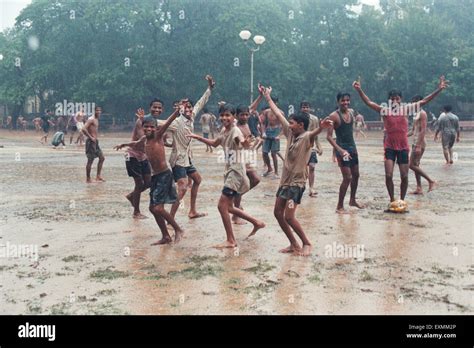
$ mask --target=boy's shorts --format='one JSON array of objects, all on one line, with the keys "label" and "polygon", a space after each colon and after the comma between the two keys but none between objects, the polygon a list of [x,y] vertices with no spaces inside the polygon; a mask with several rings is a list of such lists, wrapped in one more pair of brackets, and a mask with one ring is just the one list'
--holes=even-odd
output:
[{"label": "boy's shorts", "polygon": [[150,193],[150,206],[153,206],[163,204],[172,204],[176,202],[177,198],[177,194],[172,172],[168,168],[168,170],[158,174],[152,176],[151,180]]},{"label": "boy's shorts", "polygon": [[173,175],[176,182],[181,179],[184,178],[185,178],[191,174],[197,172],[197,169],[191,164],[190,166],[186,167],[175,165],[172,170]]},{"label": "boy's shorts", "polygon": [[208,132],[204,133],[203,131],[203,137],[206,139],[210,138],[209,137],[209,133]]},{"label": "boy's shorts", "polygon": [[409,150],[405,149],[401,150],[396,150],[388,148],[385,148],[385,160],[391,160],[395,162],[395,159],[397,164],[408,164],[409,162]]},{"label": "boy's shorts", "polygon": [[266,138],[263,143],[262,150],[263,153],[268,153],[273,152],[271,153],[276,153],[280,151],[280,143],[279,139],[271,138]]},{"label": "boy's shorts", "polygon": [[310,166],[314,167],[318,162],[317,154],[316,151],[312,151],[311,154],[308,164]]},{"label": "boy's shorts", "polygon": [[351,168],[359,164],[357,151],[350,150],[346,150],[349,154],[351,157],[351,159],[345,160],[344,159],[338,151],[335,151],[336,157],[339,167],[347,167]]},{"label": "boy's shorts", "polygon": [[86,140],[85,148],[85,152],[88,159],[94,159],[98,157],[103,157],[103,154],[101,148],[100,148],[98,139],[94,142],[88,138]]},{"label": "boy's shorts", "polygon": [[300,204],[305,190],[305,187],[291,186],[280,186],[276,194],[276,197],[278,197],[282,198],[286,200],[291,200],[296,204]]},{"label": "boy's shorts", "polygon": [[126,161],[126,169],[129,177],[144,177],[142,176],[151,174],[150,164],[149,164],[148,160],[139,161],[138,159],[133,157],[129,157]]},{"label": "boy's shorts", "polygon": [[442,145],[443,149],[449,149],[453,147],[456,138],[456,134],[454,133],[442,133],[441,140],[442,138]]},{"label": "boy's shorts", "polygon": [[235,197],[239,195],[240,194],[236,191],[230,188],[226,187],[225,186],[222,190],[222,194],[228,197]]}]

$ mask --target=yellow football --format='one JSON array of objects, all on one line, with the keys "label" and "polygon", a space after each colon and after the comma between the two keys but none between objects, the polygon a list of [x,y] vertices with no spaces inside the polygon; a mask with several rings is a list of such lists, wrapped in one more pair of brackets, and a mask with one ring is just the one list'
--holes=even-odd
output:
[{"label": "yellow football", "polygon": [[390,203],[388,208],[391,212],[402,213],[407,211],[408,209],[408,205],[405,201],[401,200],[397,200]]}]

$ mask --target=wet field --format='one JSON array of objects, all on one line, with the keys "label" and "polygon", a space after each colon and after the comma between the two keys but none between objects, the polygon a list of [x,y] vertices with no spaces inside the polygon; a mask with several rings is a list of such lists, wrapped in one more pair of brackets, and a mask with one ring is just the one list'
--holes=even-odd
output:
[{"label": "wet field", "polygon": [[[233,227],[239,246],[236,250],[217,250],[210,247],[225,240],[225,232],[216,206],[223,183],[223,164],[218,162],[218,155],[205,153],[205,145],[194,142],[195,165],[204,177],[198,197],[198,210],[209,214],[205,218],[188,220],[189,191],[176,217],[185,230],[185,239],[177,245],[149,246],[161,236],[153,219],[132,220],[132,209],[124,196],[133,189],[133,180],[126,175],[124,153],[112,150],[113,146],[130,138],[130,134],[102,134],[100,140],[106,159],[103,172],[106,183],[85,184],[85,149],[74,146],[56,150],[38,143],[39,134],[0,130],[0,195],[0,248],[5,249],[1,256],[0,314],[469,314],[473,313],[474,270],[473,253],[474,133],[463,133],[461,142],[455,145],[457,159],[453,166],[445,166],[440,144],[432,142],[433,134],[428,135],[428,146],[421,165],[440,184],[436,190],[428,194],[425,180],[423,196],[408,195],[409,214],[384,214],[388,201],[385,185],[381,132],[370,132],[368,139],[358,140],[361,179],[357,198],[368,207],[345,215],[335,214],[337,194],[341,178],[337,165],[332,162],[330,145],[322,138],[323,153],[316,168],[317,198],[311,198],[306,191],[297,216],[313,244],[313,255],[307,258],[278,253],[289,244],[272,214],[278,180],[262,178],[262,183],[243,197],[243,208],[268,225],[248,241],[243,240],[251,230],[250,224]],[[39,251],[23,258],[4,254],[9,249],[32,244]],[[148,191],[142,195],[142,212],[148,216]],[[414,174],[410,173],[409,193],[415,189]],[[399,190],[398,169],[394,170],[396,194]],[[263,164],[259,156],[259,172]]]}]

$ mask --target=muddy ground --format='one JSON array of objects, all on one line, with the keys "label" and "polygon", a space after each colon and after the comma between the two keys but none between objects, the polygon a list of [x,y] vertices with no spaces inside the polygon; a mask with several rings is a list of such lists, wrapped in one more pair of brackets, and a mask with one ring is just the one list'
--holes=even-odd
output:
[{"label": "muddy ground", "polygon": [[[464,133],[461,143],[455,145],[457,160],[453,166],[445,166],[440,145],[430,141],[421,165],[440,183],[438,190],[422,196],[407,196],[410,213],[401,215],[383,213],[388,203],[384,180],[383,158],[380,132],[371,132],[368,139],[358,141],[361,176],[358,197],[368,208],[342,216],[334,213],[340,179],[339,168],[332,162],[329,144],[323,140],[324,155],[320,156],[316,171],[317,198],[310,198],[306,192],[297,215],[314,245],[313,256],[306,258],[277,253],[288,243],[272,214],[278,180],[266,179],[243,198],[243,208],[268,224],[252,240],[244,241],[251,228],[249,224],[234,227],[239,246],[236,250],[219,251],[210,247],[226,239],[216,206],[223,181],[223,165],[217,161],[217,155],[206,154],[204,145],[195,143],[195,164],[204,178],[198,199],[198,210],[209,213],[206,218],[188,220],[189,192],[178,215],[178,222],[185,228],[186,238],[178,245],[150,246],[160,235],[153,218],[136,221],[131,218],[132,209],[124,197],[132,188],[132,181],[126,174],[123,154],[112,150],[112,146],[129,138],[129,133],[101,135],[101,144],[106,156],[103,175],[107,183],[85,184],[85,149],[72,146],[56,150],[38,143],[39,136],[33,132],[21,133],[2,130],[0,134],[0,195],[0,249],[9,246],[32,245],[38,248],[38,257],[1,257],[0,314],[473,314],[473,245],[474,133]],[[357,248],[364,254],[337,254],[337,245]],[[148,216],[148,192],[142,196],[142,211]],[[410,173],[410,192],[415,188],[414,175]],[[396,174],[396,192],[399,192],[399,180]]]}]

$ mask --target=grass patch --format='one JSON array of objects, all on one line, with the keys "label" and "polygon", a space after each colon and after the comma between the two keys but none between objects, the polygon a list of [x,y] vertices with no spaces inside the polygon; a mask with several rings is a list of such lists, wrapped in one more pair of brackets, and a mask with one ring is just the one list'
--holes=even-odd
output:
[{"label": "grass patch", "polygon": [[274,266],[265,261],[258,260],[257,263],[257,264],[258,265],[248,268],[242,270],[249,272],[256,274],[260,274],[265,273],[272,270],[276,268],[276,266]]},{"label": "grass patch", "polygon": [[188,279],[192,279],[196,280],[201,279],[207,276],[217,276],[223,271],[223,267],[215,263],[219,258],[215,256],[192,256],[184,263],[191,264],[190,266],[183,269],[179,271],[174,271],[168,272],[168,277],[182,276]]},{"label": "grass patch", "polygon": [[84,257],[76,255],[70,255],[72,256],[68,256],[62,259],[62,261],[67,262],[80,262],[84,261]]},{"label": "grass patch", "polygon": [[321,275],[319,274],[314,274],[307,278],[311,283],[320,283],[322,280]]},{"label": "grass patch", "polygon": [[120,271],[116,270],[113,270],[114,266],[110,266],[105,269],[100,269],[92,272],[90,275],[91,278],[102,279],[111,280],[121,278],[125,278],[131,275],[127,272]]},{"label": "grass patch", "polygon": [[117,293],[118,292],[114,289],[106,289],[102,290],[93,295],[94,296],[110,296]]}]

